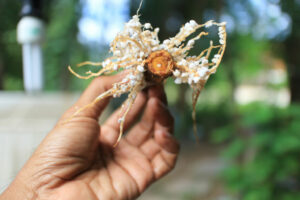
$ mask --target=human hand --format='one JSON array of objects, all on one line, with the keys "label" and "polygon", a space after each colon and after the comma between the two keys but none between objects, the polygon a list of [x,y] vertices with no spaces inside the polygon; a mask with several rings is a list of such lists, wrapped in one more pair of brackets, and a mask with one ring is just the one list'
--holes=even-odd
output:
[{"label": "human hand", "polygon": [[[172,135],[173,129],[173,120],[166,106],[166,98],[162,86],[155,86],[139,94],[125,121],[124,130],[128,130],[127,135],[122,138],[117,147],[113,147],[119,136],[118,111],[112,114],[103,125],[99,126],[98,119],[110,99],[102,100],[93,106],[84,110],[76,116],[69,118],[77,109],[89,103],[101,93],[109,89],[113,83],[122,79],[122,75],[95,78],[80,98],[62,117],[54,128],[46,137],[6,191],[1,195],[0,199],[61,199],[65,200],[72,199],[132,199],[138,196],[152,183],[171,171],[175,164],[179,148],[178,144]],[[144,108],[143,114],[140,120],[130,129]]]}]

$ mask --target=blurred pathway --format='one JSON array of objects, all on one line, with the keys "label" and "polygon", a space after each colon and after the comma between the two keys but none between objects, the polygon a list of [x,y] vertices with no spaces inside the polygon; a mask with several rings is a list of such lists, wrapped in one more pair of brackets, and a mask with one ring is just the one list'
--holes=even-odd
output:
[{"label": "blurred pathway", "polygon": [[177,165],[173,171],[161,180],[149,188],[144,195],[142,195],[138,200],[164,200],[168,199],[177,200],[223,200],[227,199],[221,183],[218,179],[219,171],[225,166],[219,156],[219,150],[211,146],[203,144],[197,144],[193,142],[181,143],[181,151]]}]

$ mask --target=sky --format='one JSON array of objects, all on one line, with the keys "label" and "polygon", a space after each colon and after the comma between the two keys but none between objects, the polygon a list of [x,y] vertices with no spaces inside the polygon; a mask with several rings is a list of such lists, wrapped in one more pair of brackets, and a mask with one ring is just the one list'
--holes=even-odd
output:
[{"label": "sky", "polygon": [[109,44],[113,39],[118,32],[122,30],[124,23],[128,21],[130,12],[129,4],[129,0],[82,0],[83,6],[82,13],[82,17],[78,23],[79,29],[79,33],[78,37],[79,41],[86,44],[93,43],[97,43],[101,45]]},{"label": "sky", "polygon": [[[227,21],[227,30],[229,34],[235,31],[244,34],[251,33],[256,39],[283,39],[291,32],[291,19],[288,14],[284,13],[279,6],[280,0],[248,0],[244,1],[234,0],[226,0],[229,9],[222,14],[221,21]],[[81,43],[89,45],[108,45],[113,39],[118,32],[122,30],[124,23],[128,21],[130,17],[130,0],[82,0],[83,7],[82,10],[82,17],[78,23],[79,29],[78,39]],[[209,10],[204,15],[204,20],[209,20],[214,18],[214,12]],[[251,10],[254,15],[249,15]]]}]

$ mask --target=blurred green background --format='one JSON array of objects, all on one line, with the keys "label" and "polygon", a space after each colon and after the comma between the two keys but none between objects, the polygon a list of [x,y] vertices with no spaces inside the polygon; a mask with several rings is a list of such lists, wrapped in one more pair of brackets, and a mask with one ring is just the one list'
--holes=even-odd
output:
[{"label": "blurred green background", "polygon": [[[215,147],[222,146],[227,168],[220,174],[228,191],[235,199],[252,200],[293,200],[300,199],[300,50],[300,0],[144,0],[140,13],[142,22],[149,22],[155,27],[160,27],[159,38],[163,40],[176,34],[182,24],[193,18],[200,24],[210,19],[227,22],[228,40],[224,59],[217,73],[210,78],[200,97],[197,107],[197,124],[201,141]],[[108,55],[109,43],[127,20],[136,13],[140,0],[119,0],[50,0],[44,2],[44,17],[47,25],[46,38],[43,47],[44,55],[45,91],[82,91],[90,81],[79,80],[68,72],[67,66],[76,64],[86,60],[101,61]],[[16,41],[16,26],[20,18],[21,0],[5,0],[0,2],[0,89],[6,91],[23,90],[22,75],[22,54],[20,45]],[[169,104],[176,121],[176,136],[181,140],[194,140],[191,115],[191,91],[188,86],[175,85],[172,80],[167,80],[166,87]],[[191,53],[198,53],[201,46],[197,45]]]}]

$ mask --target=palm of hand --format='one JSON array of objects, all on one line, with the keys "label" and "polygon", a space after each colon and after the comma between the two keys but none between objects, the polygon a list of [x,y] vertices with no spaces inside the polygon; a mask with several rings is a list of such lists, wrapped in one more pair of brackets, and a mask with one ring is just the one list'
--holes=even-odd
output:
[{"label": "palm of hand", "polygon": [[[46,138],[37,150],[25,168],[26,174],[36,174],[31,178],[42,180],[48,184],[40,184],[37,188],[37,196],[44,199],[132,199],[140,195],[146,188],[151,183],[166,174],[174,167],[179,147],[174,138],[170,135],[173,127],[173,121],[171,116],[163,103],[164,95],[161,88],[155,88],[148,91],[148,95],[140,94],[132,110],[127,117],[124,129],[128,129],[134,122],[141,110],[146,106],[144,113],[141,119],[128,133],[120,142],[117,147],[113,147],[119,133],[119,124],[116,123],[118,116],[118,111],[111,116],[100,129],[97,119],[107,102],[101,102],[94,108],[88,109],[67,123],[59,123],[54,129]],[[86,99],[83,97],[94,93],[93,82],[90,87],[85,93],[77,105],[81,106],[94,97]],[[73,111],[72,107],[60,121],[64,121]],[[40,167],[47,162],[47,167]],[[30,166],[38,166],[37,169]]]},{"label": "palm of hand", "polygon": [[[117,147],[112,147],[110,141],[116,141],[111,137],[114,133],[117,137],[118,131],[108,125],[103,126],[101,130],[101,134],[109,137],[100,137],[100,142],[94,149],[92,164],[87,160],[80,162],[82,166],[77,166],[76,172],[79,172],[78,168],[82,169],[87,168],[85,172],[63,185],[59,190],[59,196],[66,198],[66,194],[71,194],[69,199],[131,199],[136,197],[144,191],[148,185],[168,172],[175,166],[177,147],[172,147],[175,152],[169,152],[161,148],[160,143],[168,142],[171,138],[163,138],[170,136],[165,136],[163,131],[155,131],[153,126],[160,126],[159,124],[142,122],[136,125],[128,134],[125,138],[121,140]],[[90,151],[86,151],[84,157],[88,159],[88,155],[92,155]],[[75,144],[71,146],[79,146]],[[74,158],[78,158],[77,154]],[[155,137],[150,137],[154,134]],[[69,172],[73,171],[72,168]]]}]

